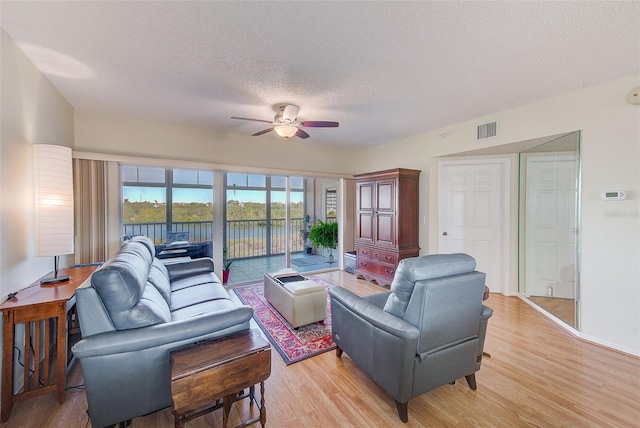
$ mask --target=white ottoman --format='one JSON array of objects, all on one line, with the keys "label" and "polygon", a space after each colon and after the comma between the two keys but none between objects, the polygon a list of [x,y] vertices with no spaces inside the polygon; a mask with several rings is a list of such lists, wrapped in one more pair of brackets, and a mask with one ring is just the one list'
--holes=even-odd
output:
[{"label": "white ottoman", "polygon": [[267,301],[295,328],[305,325],[326,319],[327,295],[325,287],[313,281],[307,279],[292,269],[286,269],[275,273],[264,273],[264,295]]}]

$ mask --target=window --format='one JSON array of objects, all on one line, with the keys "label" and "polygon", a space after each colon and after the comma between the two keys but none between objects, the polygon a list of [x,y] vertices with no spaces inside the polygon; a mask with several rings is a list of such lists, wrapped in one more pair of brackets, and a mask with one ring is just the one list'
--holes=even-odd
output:
[{"label": "window", "polygon": [[337,221],[337,189],[331,189],[326,191],[325,196],[325,222],[333,222]]},{"label": "window", "polygon": [[193,243],[210,243],[199,252],[200,256],[211,256],[213,209],[213,172],[204,170],[175,169],[122,165],[121,170],[123,200],[122,205],[123,234],[126,238],[131,236],[142,235],[149,237],[156,245],[164,245],[176,237]]}]

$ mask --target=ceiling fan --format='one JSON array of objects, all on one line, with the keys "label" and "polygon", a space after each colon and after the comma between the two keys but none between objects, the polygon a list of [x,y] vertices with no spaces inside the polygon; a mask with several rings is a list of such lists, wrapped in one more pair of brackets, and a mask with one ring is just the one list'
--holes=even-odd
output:
[{"label": "ceiling fan", "polygon": [[307,138],[311,136],[300,127],[338,127],[340,123],[331,121],[298,121],[297,118],[299,107],[294,105],[285,105],[280,107],[275,116],[273,121],[240,117],[230,117],[233,119],[270,123],[274,126],[252,134],[252,136],[258,136],[274,130],[280,136],[286,139],[296,136],[300,138]]}]

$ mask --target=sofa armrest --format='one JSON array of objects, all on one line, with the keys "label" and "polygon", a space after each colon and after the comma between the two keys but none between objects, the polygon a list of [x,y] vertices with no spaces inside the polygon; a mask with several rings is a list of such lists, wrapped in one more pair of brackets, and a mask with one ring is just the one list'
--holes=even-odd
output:
[{"label": "sofa armrest", "polygon": [[419,332],[418,328],[402,319],[383,311],[380,307],[376,306],[372,303],[344,288],[335,286],[328,289],[329,293],[332,299],[336,299],[347,309],[377,328],[397,337],[401,338],[409,342],[417,343]]},{"label": "sofa armrest", "polygon": [[248,306],[241,306],[230,310],[205,314],[183,320],[154,325],[136,329],[107,332],[94,335],[81,340],[73,346],[73,352],[78,358],[95,357],[144,350],[193,338],[195,339],[213,332],[218,331],[244,323],[248,323],[253,315],[253,309]]},{"label": "sofa armrest", "polygon": [[199,274],[213,272],[214,268],[213,260],[209,258],[200,258],[178,263],[174,263],[165,265],[169,275],[169,280],[172,281],[176,279],[197,275]]},{"label": "sofa armrest", "polygon": [[91,279],[87,279],[81,286],[76,289],[75,294],[76,298],[79,322],[82,336],[86,337],[110,331],[115,331],[115,327],[106,309],[102,300],[98,294],[96,289],[91,286]]}]

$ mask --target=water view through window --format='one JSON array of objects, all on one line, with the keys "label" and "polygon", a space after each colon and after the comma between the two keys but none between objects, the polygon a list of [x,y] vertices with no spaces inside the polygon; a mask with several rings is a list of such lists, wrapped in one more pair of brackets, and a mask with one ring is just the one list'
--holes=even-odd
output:
[{"label": "water view through window", "polygon": [[[213,171],[208,171],[131,166],[126,165],[121,167],[123,200],[122,205],[123,231],[125,239],[132,236],[146,235],[157,245],[168,244],[177,236],[191,243],[213,241]],[[286,247],[285,235],[286,219],[286,177],[250,174],[226,173],[225,232],[224,241],[230,258],[242,258],[284,254]],[[293,176],[290,180],[290,239],[292,251],[303,251],[305,242],[300,238],[300,231],[304,228],[305,204],[305,179]]]},{"label": "water view through window", "polygon": [[[122,187],[123,199],[122,206],[123,232],[125,239],[130,236],[143,235],[148,237],[157,245],[167,244],[177,236],[190,243],[212,242],[213,202],[213,173],[209,171],[188,170],[130,166],[122,166]],[[204,255],[211,256],[211,245],[199,252]]]},{"label": "water view through window", "polygon": [[[286,177],[230,173],[227,175],[226,198],[226,241],[229,257],[236,258],[252,257],[286,253]],[[305,179],[295,177],[290,179],[290,230],[291,248],[294,252],[303,250],[303,243],[300,237],[300,232],[305,213]]]}]

